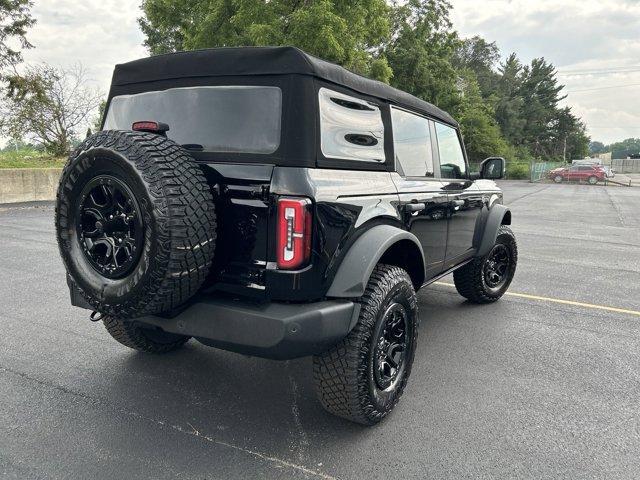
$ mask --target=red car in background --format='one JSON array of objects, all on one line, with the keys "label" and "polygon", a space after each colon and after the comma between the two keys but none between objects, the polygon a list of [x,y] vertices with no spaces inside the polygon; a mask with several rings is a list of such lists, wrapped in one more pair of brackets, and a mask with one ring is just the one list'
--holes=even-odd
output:
[{"label": "red car in background", "polygon": [[599,181],[604,181],[606,178],[606,172],[600,165],[573,165],[572,166],[553,169],[548,172],[548,177],[552,179],[557,183],[561,183],[563,181],[585,181],[592,185],[597,183]]}]

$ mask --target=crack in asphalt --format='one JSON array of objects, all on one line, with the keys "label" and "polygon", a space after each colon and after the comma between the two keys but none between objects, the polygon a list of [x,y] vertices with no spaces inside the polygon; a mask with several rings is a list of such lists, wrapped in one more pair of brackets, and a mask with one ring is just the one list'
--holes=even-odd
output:
[{"label": "crack in asphalt", "polygon": [[292,394],[292,402],[291,409],[294,422],[298,432],[299,442],[297,445],[298,455],[300,461],[304,461],[309,444],[308,438],[301,421],[298,401],[299,395],[297,385],[293,376],[289,373],[289,378]]},{"label": "crack in asphalt", "polygon": [[506,203],[506,205],[509,205],[529,196],[538,193],[547,189],[552,185],[547,185],[543,187],[542,187],[531,192],[526,193],[514,199],[509,199]]},{"label": "crack in asphalt", "polygon": [[21,378],[29,382],[35,383],[41,386],[59,391],[71,396],[79,398],[93,405],[105,406],[113,409],[124,415],[149,422],[159,426],[164,427],[183,434],[198,438],[210,443],[235,450],[274,464],[280,467],[290,468],[298,471],[306,475],[309,475],[327,480],[337,480],[337,478],[320,471],[316,470],[255,450],[236,445],[210,436],[202,433],[192,425],[188,423],[189,429],[184,428],[183,426],[146,416],[137,412],[123,408],[103,399],[81,392],[75,391],[63,386],[49,381],[41,379],[20,371],[0,365],[0,373],[10,374]]},{"label": "crack in asphalt", "polygon": [[614,200],[609,191],[605,186],[605,191],[608,199],[617,215],[619,221],[622,227],[627,226],[624,219],[622,212],[619,206]]}]

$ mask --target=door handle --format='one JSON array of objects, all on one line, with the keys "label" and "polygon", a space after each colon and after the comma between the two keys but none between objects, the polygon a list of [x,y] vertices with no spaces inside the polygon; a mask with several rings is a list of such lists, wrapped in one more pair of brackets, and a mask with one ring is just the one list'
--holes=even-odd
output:
[{"label": "door handle", "polygon": [[405,210],[409,212],[417,212],[425,210],[426,206],[425,203],[410,203],[405,205]]}]

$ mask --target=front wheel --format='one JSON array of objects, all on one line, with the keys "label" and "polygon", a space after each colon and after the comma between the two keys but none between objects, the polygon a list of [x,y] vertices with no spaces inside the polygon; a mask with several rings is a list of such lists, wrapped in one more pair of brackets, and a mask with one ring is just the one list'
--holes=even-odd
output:
[{"label": "front wheel", "polygon": [[416,344],[418,319],[416,295],[410,278],[406,271],[398,267],[386,265],[378,265],[372,274],[361,300],[361,308],[357,324],[346,338],[325,353],[314,357],[314,377],[317,395],[323,407],[333,414],[364,425],[376,424],[389,414],[401,397],[411,372]]},{"label": "front wheel", "polygon": [[560,175],[556,175],[554,178],[555,183],[561,183],[563,181],[563,177]]},{"label": "front wheel", "polygon": [[591,176],[588,178],[588,182],[590,185],[594,185],[597,184],[598,180],[599,179],[595,176]]},{"label": "front wheel", "polygon": [[472,302],[481,304],[495,302],[506,292],[514,276],[517,262],[517,245],[515,236],[509,227],[504,225],[499,228],[496,242],[489,252],[483,257],[475,259],[454,272],[454,282],[458,293]]}]

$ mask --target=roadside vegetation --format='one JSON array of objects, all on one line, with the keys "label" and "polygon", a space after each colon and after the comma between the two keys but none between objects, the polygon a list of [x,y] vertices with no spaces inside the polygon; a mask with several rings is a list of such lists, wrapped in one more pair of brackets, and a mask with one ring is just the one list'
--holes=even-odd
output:
[{"label": "roadside vegetation", "polygon": [[14,146],[9,146],[0,152],[0,169],[17,168],[62,168],[66,161],[66,157],[60,156],[54,156],[41,149],[34,148],[33,146],[21,146],[17,151]]}]

